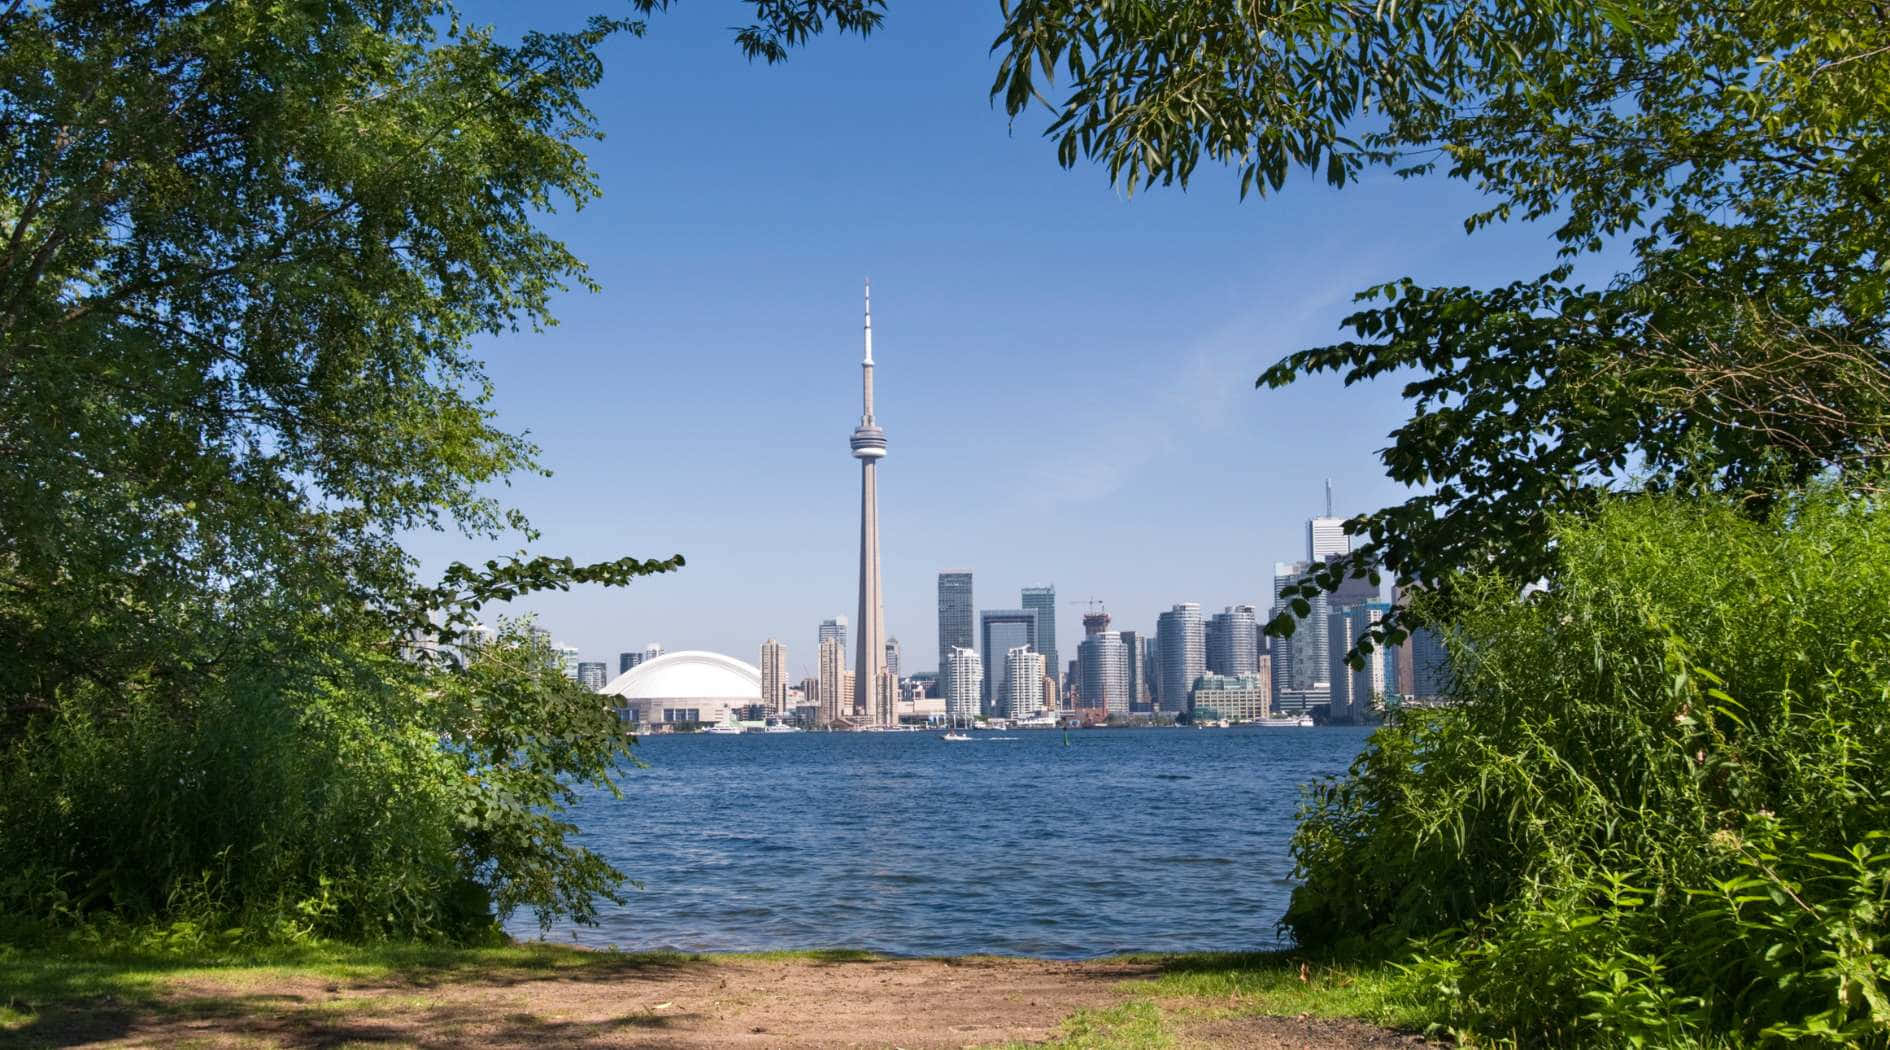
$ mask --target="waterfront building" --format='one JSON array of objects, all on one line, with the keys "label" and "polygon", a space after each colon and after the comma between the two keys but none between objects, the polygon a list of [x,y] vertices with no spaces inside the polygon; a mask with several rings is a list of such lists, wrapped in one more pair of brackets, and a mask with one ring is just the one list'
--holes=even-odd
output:
[{"label": "waterfront building", "polygon": [[884,647],[884,669],[896,679],[900,676],[901,666],[901,647],[897,637],[891,637],[886,640]]},{"label": "waterfront building", "polygon": [[823,724],[831,724],[851,715],[850,695],[843,692],[845,687],[844,674],[846,651],[844,643],[837,638],[829,637],[819,643],[817,660],[819,721]]},{"label": "waterfront building", "polygon": [[553,661],[567,679],[579,680],[580,650],[574,646],[560,644],[552,646]]},{"label": "waterfront building", "polygon": [[641,662],[606,685],[600,693],[614,700],[622,717],[632,724],[654,726],[688,723],[713,723],[732,720],[740,710],[761,704],[761,678],[759,669],[736,658],[705,651],[682,651]]},{"label": "waterfront building", "polygon": [[913,700],[944,697],[940,686],[941,674],[937,672],[917,672],[902,679],[901,683],[902,699]]},{"label": "waterfront building", "polygon": [[868,719],[869,724],[889,726],[898,724],[898,680],[890,671],[882,670],[877,681],[873,696],[874,706]]},{"label": "waterfront building", "polygon": [[1080,672],[1079,706],[1100,711],[1103,716],[1115,715],[1126,716],[1130,713],[1128,684],[1129,662],[1121,634],[1114,631],[1100,630],[1089,635],[1079,644],[1077,661]]},{"label": "waterfront building", "polygon": [[969,647],[955,647],[946,654],[945,667],[941,668],[941,678],[945,688],[946,714],[953,720],[968,720],[980,714],[982,704],[983,668],[976,650]]},{"label": "waterfront building", "polygon": [[1449,688],[1449,669],[1448,656],[1441,637],[1431,628],[1419,627],[1410,631],[1407,641],[1401,648],[1402,659],[1399,681],[1400,692],[1420,700],[1433,700],[1446,696]]},{"label": "waterfront building", "polygon": [[599,690],[607,684],[608,678],[608,665],[601,661],[592,662],[584,661],[578,664],[576,677],[581,686],[594,692]]},{"label": "waterfront building", "polygon": [[985,715],[1000,714],[1009,697],[1009,682],[1005,656],[1011,648],[1022,646],[1034,648],[1037,616],[1034,611],[1019,609],[981,610],[980,617],[981,647],[984,665],[982,710]]},{"label": "waterfront building", "polygon": [[856,713],[874,723],[884,725],[894,722],[890,700],[881,711],[882,678],[885,667],[885,640],[879,539],[877,529],[877,465],[887,452],[887,441],[883,430],[876,423],[874,411],[874,369],[869,282],[865,285],[862,376],[862,416],[850,439],[851,454],[861,462],[861,509],[857,648],[854,702]]},{"label": "waterfront building", "polygon": [[770,714],[783,715],[789,710],[788,693],[787,646],[770,637],[762,645],[760,651],[760,666],[763,702],[768,708]]},{"label": "waterfront building", "polygon": [[1012,647],[1006,651],[1005,664],[1006,691],[1002,712],[1004,716],[1014,719],[1026,718],[1044,707],[1042,681],[1046,677],[1044,657],[1026,645]]},{"label": "waterfront building", "polygon": [[1211,617],[1206,630],[1206,665],[1208,672],[1220,675],[1243,675],[1256,673],[1258,668],[1258,627],[1255,607],[1247,604],[1230,606]]},{"label": "waterfront building", "polygon": [[843,712],[852,709],[851,713],[854,721],[864,720],[865,712],[854,707],[856,701],[856,673],[851,669],[843,671],[841,687],[839,691],[838,703]]},{"label": "waterfront building", "polygon": [[1237,675],[1207,674],[1198,679],[1193,690],[1193,710],[1196,721],[1223,720],[1233,722],[1251,722],[1267,717],[1271,708],[1271,683],[1268,676],[1256,672]]},{"label": "waterfront building", "polygon": [[1119,635],[1123,643],[1126,663],[1126,685],[1130,713],[1147,713],[1152,709],[1151,699],[1153,692],[1152,676],[1151,641],[1143,632],[1123,631]]},{"label": "waterfront building", "polygon": [[[1375,646],[1370,653],[1362,654],[1362,667],[1354,668],[1347,663],[1346,656],[1352,645],[1380,620],[1389,607],[1385,602],[1370,602],[1334,611],[1327,616],[1330,639],[1330,719],[1335,722],[1356,724],[1367,720],[1376,705],[1395,688],[1395,655],[1382,646]],[[1387,676],[1388,657],[1393,669],[1389,682]]]},{"label": "waterfront building", "polygon": [[1157,647],[1160,663],[1157,702],[1158,708],[1162,713],[1177,715],[1188,710],[1188,697],[1193,684],[1205,671],[1205,632],[1199,604],[1179,603],[1157,617]]},{"label": "waterfront building", "polygon": [[817,643],[833,640],[837,641],[844,649],[847,645],[848,639],[848,621],[846,616],[837,616],[832,618],[821,621],[818,629]]},{"label": "waterfront building", "polygon": [[1054,676],[1060,671],[1056,641],[1056,593],[1054,585],[1022,587],[1020,604],[1025,609],[1036,612],[1038,620],[1033,646],[1044,658],[1048,673]]},{"label": "waterfront building", "polygon": [[[1295,631],[1290,637],[1274,639],[1272,649],[1273,686],[1275,697],[1309,698],[1311,704],[1323,704],[1329,700],[1329,662],[1326,642],[1329,595],[1322,590],[1306,600],[1310,608],[1305,617],[1296,616]],[[1313,570],[1311,561],[1275,562],[1274,571],[1274,590],[1276,599],[1271,611],[1272,617],[1291,612],[1290,600],[1277,597],[1280,591],[1306,577]]]},{"label": "waterfront building", "polygon": [[940,695],[946,695],[945,685],[950,666],[950,653],[957,648],[975,649],[977,644],[973,611],[973,572],[967,569],[952,569],[939,572],[937,582],[938,671],[941,683]]}]

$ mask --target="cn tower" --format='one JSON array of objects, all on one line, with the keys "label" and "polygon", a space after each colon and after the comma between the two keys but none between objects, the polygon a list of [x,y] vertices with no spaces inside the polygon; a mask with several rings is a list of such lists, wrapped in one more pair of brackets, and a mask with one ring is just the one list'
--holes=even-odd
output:
[{"label": "cn tower", "polygon": [[884,670],[884,632],[877,519],[876,472],[878,460],[886,455],[887,440],[874,418],[874,375],[869,280],[865,289],[865,304],[862,417],[850,440],[852,455],[861,461],[862,471],[859,594],[853,711],[870,724],[893,720],[890,712],[880,712],[877,702],[878,685]]}]

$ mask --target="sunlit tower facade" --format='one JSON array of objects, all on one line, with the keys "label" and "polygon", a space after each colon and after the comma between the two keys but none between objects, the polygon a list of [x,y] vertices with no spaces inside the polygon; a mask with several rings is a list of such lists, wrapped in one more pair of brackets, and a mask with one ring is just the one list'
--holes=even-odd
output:
[{"label": "sunlit tower facade", "polygon": [[849,441],[853,456],[862,462],[862,483],[859,586],[853,704],[855,712],[878,722],[884,715],[878,702],[883,686],[885,647],[877,517],[876,471],[878,461],[886,455],[887,440],[874,415],[874,374],[869,281],[865,289],[863,383],[863,414]]},{"label": "sunlit tower facade", "polygon": [[770,715],[784,715],[788,713],[788,693],[787,646],[770,637],[762,645],[760,651],[760,667],[762,682],[762,699]]}]

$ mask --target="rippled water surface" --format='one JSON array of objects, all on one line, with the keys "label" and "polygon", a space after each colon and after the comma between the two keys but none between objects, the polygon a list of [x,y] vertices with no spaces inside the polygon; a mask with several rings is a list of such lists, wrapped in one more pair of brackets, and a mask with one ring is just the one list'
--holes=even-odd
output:
[{"label": "rippled water surface", "polygon": [[[846,946],[911,955],[986,953],[1078,957],[1132,950],[1232,950],[1271,946],[1291,887],[1288,848],[1300,783],[1342,773],[1364,744],[1365,729],[1098,730],[1052,731],[978,732],[970,742],[945,742],[936,733],[647,736],[636,749],[649,768],[625,772],[623,799],[589,794],[574,814],[587,844],[643,885],[623,908],[608,908],[598,928],[554,930],[551,937],[628,949],[749,950]],[[519,916],[513,932],[537,936],[531,917]]]}]

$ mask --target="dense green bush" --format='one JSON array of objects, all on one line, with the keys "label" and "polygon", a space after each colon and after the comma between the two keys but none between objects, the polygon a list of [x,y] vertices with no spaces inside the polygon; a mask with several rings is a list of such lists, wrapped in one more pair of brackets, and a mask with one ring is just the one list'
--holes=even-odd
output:
[{"label": "dense green bush", "polygon": [[1661,496],[1622,497],[1589,522],[1565,522],[1556,531],[1557,574],[1549,588],[1522,596],[1521,580],[1469,580],[1463,614],[1448,628],[1458,704],[1409,714],[1378,733],[1347,779],[1314,788],[1293,847],[1303,880],[1284,922],[1303,947],[1413,955],[1407,973],[1458,1029],[1535,1044],[1672,1045],[1721,1040],[1884,1046],[1890,1029],[1890,964],[1881,949],[1890,927],[1890,521],[1880,499],[1821,487],[1754,517],[1729,501]]},{"label": "dense green bush", "polygon": [[524,906],[546,921],[558,916],[591,917],[597,899],[613,899],[620,874],[567,838],[573,828],[559,818],[578,780],[605,783],[630,742],[606,706],[558,672],[542,642],[515,625],[463,661],[424,660],[319,631],[296,643],[238,650],[250,654],[181,697],[138,684],[74,689],[58,709],[0,748],[0,913],[26,927],[131,928],[181,939],[280,940],[311,936],[483,938],[497,918]]}]

